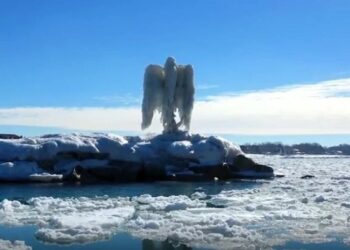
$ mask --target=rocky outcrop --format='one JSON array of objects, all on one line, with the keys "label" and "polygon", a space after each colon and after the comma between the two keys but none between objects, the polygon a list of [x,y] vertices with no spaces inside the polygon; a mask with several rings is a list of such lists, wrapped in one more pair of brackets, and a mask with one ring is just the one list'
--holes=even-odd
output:
[{"label": "rocky outcrop", "polygon": [[7,139],[5,140],[12,139],[20,139],[23,137],[15,134],[0,134],[0,139]]},{"label": "rocky outcrop", "polygon": [[68,135],[48,135],[40,137],[0,140],[0,181],[76,181],[88,183],[105,181],[112,182],[132,182],[161,180],[196,181],[219,179],[225,180],[233,178],[273,178],[273,171],[270,167],[258,164],[246,157],[239,147],[221,138],[212,136],[207,137],[203,135],[180,132],[175,134],[163,134],[146,138],[136,137],[124,137],[108,134],[80,135],[76,134]]}]

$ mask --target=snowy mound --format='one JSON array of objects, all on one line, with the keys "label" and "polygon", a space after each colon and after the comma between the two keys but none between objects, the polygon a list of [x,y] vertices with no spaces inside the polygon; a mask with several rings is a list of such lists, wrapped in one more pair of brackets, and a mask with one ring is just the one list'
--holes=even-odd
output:
[{"label": "snowy mound", "polygon": [[77,134],[63,135],[57,134],[38,137],[13,139],[0,139],[0,180],[11,181],[57,181],[70,179],[124,181],[152,180],[173,178],[178,179],[206,178],[219,177],[227,178],[242,174],[248,177],[272,177],[273,171],[268,167],[256,164],[251,160],[245,157],[239,147],[219,137],[190,134],[185,131],[142,138],[138,136],[130,137],[124,137],[112,134],[93,134],[89,135]]}]

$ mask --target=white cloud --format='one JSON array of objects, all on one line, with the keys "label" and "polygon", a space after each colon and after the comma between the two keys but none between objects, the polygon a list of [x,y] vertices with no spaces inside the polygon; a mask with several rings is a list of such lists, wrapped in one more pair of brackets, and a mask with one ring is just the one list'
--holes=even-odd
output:
[{"label": "white cloud", "polygon": [[117,108],[89,107],[79,108],[66,108],[60,107],[56,108],[30,107],[22,107],[16,108],[0,109],[0,125],[19,125],[52,127],[56,127],[68,129],[91,130],[139,130],[141,119],[141,109],[129,107]]},{"label": "white cloud", "polygon": [[[230,93],[208,97],[204,100],[195,103],[192,122],[192,131],[214,133],[255,134],[350,134],[350,78],[311,84],[286,86],[273,89],[244,93]],[[0,125],[14,125],[47,126],[86,130],[119,130],[136,131],[140,130],[141,116],[141,107],[133,107],[105,108],[101,107],[69,108],[56,108],[24,107],[22,108],[14,108],[0,109]],[[154,123],[150,131],[161,131],[159,117],[155,117]]]}]

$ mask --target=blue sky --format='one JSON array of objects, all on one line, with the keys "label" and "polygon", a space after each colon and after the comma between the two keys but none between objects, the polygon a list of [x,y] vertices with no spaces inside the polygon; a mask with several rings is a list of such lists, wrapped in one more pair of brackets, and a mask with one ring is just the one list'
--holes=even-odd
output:
[{"label": "blue sky", "polygon": [[[22,119],[23,113],[16,113],[18,120],[7,119],[5,113],[14,109],[53,108],[67,109],[84,108],[126,108],[138,106],[142,95],[142,80],[145,66],[150,63],[162,64],[168,55],[174,56],[179,63],[190,63],[194,65],[197,90],[196,95],[197,100],[207,100],[209,96],[225,96],[262,91],[266,93],[284,86],[290,89],[296,84],[309,85],[322,83],[326,81],[350,78],[350,2],[345,0],[283,1],[182,0],[176,1],[140,1],[40,0],[0,0],[0,126],[19,125],[31,126],[42,125]],[[315,133],[328,134],[342,134],[350,132],[345,129],[334,130],[332,125],[329,131],[315,129]],[[94,130],[105,129],[109,125],[118,130],[125,130],[124,126],[118,126],[118,120],[101,126],[90,127]],[[296,131],[282,130],[273,134],[312,134],[312,128],[306,131]],[[59,122],[47,121],[51,127],[66,127]],[[250,131],[235,130],[223,132],[252,134],[254,128]],[[348,113],[341,113],[340,106],[337,115],[347,118]],[[347,90],[348,82],[344,80],[340,85]],[[257,134],[268,134],[274,131],[262,131]],[[76,125],[75,129],[90,129]],[[341,101],[349,104],[349,97]],[[219,120],[225,120],[224,112]],[[337,94],[344,97],[348,92]]]}]

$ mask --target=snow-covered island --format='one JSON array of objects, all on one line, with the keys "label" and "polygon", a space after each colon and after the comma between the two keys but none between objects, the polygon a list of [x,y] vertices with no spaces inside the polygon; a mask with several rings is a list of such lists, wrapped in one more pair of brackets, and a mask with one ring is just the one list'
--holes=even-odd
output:
[{"label": "snow-covered island", "polygon": [[112,134],[98,134],[84,135],[80,134],[60,135],[60,134],[18,139],[0,139],[0,180],[5,181],[59,181],[63,180],[72,181],[111,181],[118,182],[164,180],[207,180],[215,178],[224,179],[243,177],[261,177],[266,178],[273,177],[273,172],[271,168],[257,164],[245,156],[239,147],[221,138],[211,136],[207,137],[197,134],[190,134],[186,132],[179,132],[175,134],[162,134],[148,138],[136,136],[132,137],[124,137]]},{"label": "snow-covered island", "polygon": [[[151,136],[120,136],[112,134],[73,134],[65,135],[61,134],[47,135],[36,137],[22,137],[14,135],[3,135],[0,139],[0,181],[76,181],[89,182],[104,181],[121,182],[167,180],[191,181],[236,178],[270,178],[274,176],[272,168],[256,163],[245,155],[238,146],[222,138],[188,133],[194,101],[193,69],[191,65],[176,65],[175,60],[171,57],[166,60],[164,68],[158,65],[149,65],[146,69],[144,81],[144,94],[142,106],[142,129],[146,129],[151,124],[154,112],[159,111],[164,129],[162,134]],[[179,121],[174,120],[178,111]],[[185,127],[185,132],[179,129]]]}]

